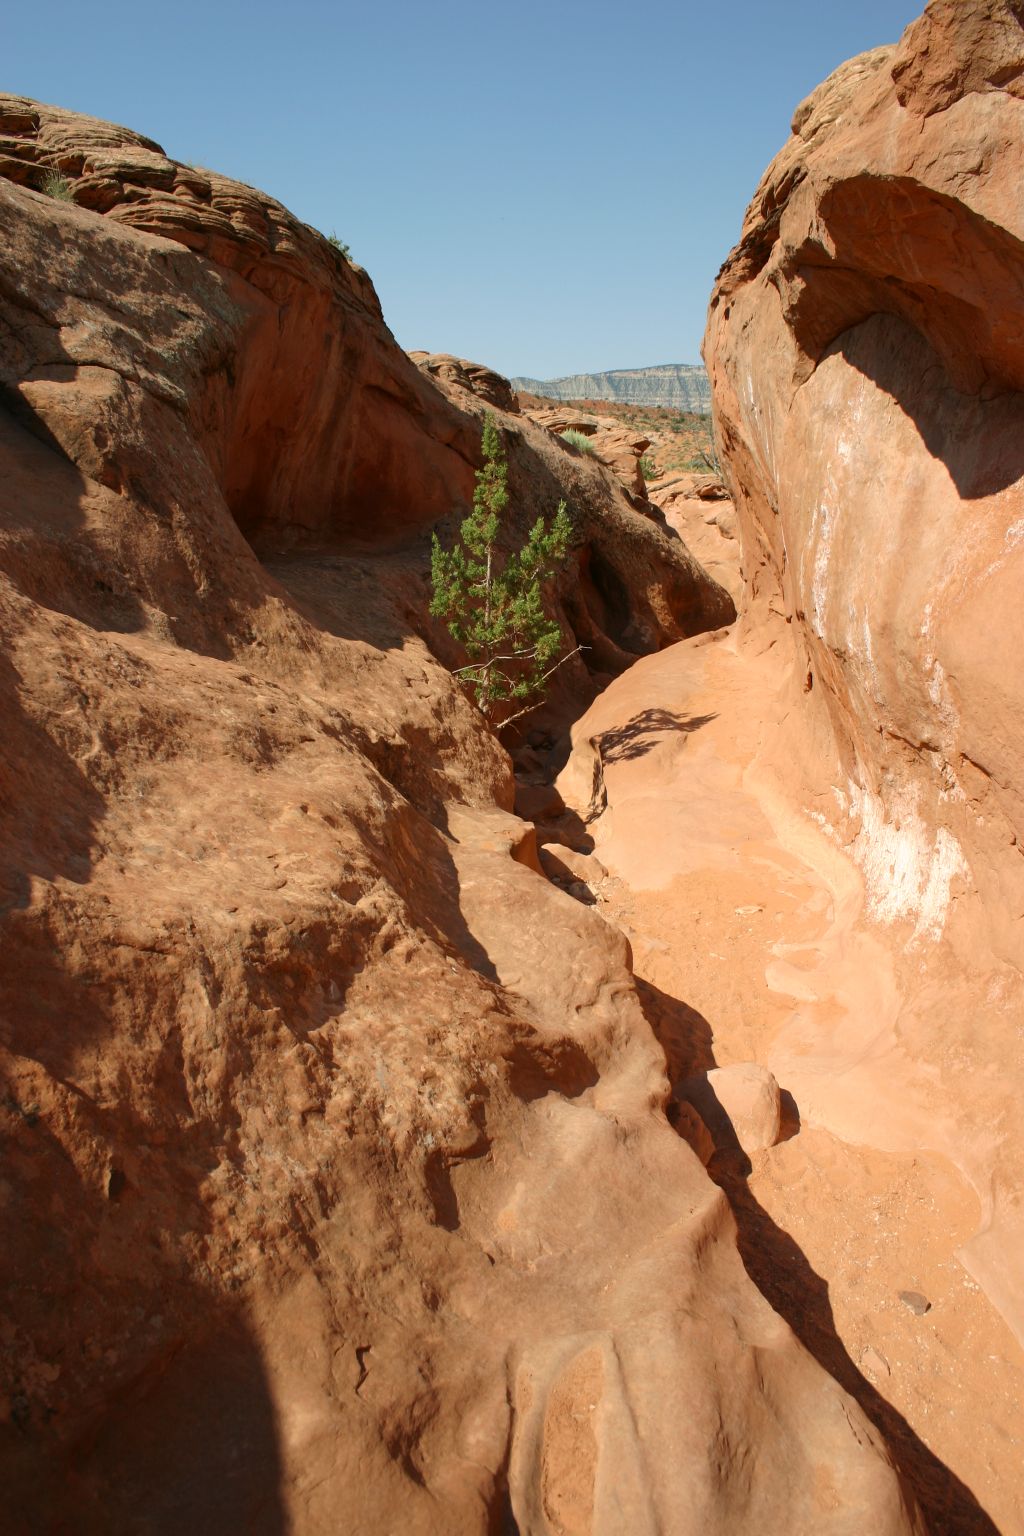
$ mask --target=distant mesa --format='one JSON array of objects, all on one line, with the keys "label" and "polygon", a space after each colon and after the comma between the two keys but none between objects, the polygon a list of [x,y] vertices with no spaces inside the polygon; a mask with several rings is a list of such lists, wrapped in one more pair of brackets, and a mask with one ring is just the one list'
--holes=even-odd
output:
[{"label": "distant mesa", "polygon": [[516,391],[540,395],[559,400],[606,400],[629,404],[668,407],[705,414],[710,411],[710,390],[706,370],[702,365],[667,364],[644,368],[611,370],[603,373],[573,375],[546,381],[525,377],[514,378],[511,382]]}]

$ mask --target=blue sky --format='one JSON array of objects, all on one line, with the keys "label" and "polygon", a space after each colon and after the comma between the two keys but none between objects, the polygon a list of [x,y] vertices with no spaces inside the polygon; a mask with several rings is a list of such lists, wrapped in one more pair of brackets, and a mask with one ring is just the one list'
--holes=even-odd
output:
[{"label": "blue sky", "polygon": [[739,231],[743,211],[766,164],[785,140],[795,104],[846,57],[898,37],[924,0],[824,0],[636,1],[631,7],[604,0],[521,0],[513,7],[441,0],[432,3],[192,0],[161,6],[124,0],[7,7],[1,88],[127,124],[161,142],[168,153],[260,186],[324,232],[337,231],[374,278],[388,322],[402,345],[457,353],[509,373],[539,376],[697,359],[711,283]]}]

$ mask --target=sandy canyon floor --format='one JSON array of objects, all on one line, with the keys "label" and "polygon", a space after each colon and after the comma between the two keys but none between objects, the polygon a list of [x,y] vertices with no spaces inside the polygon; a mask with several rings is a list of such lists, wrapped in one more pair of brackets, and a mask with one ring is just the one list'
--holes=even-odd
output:
[{"label": "sandy canyon floor", "polygon": [[[982,1205],[953,1148],[918,1132],[924,1078],[900,1021],[908,1005],[907,970],[922,967],[914,952],[893,962],[893,939],[866,917],[858,869],[780,784],[778,678],[774,656],[745,654],[733,633],[718,632],[644,659],[602,693],[573,734],[599,743],[608,807],[589,828],[600,875],[587,896],[630,938],[648,1012],[677,1079],[710,1067],[752,1060],[774,1071],[786,1107],[783,1140],[765,1153],[717,1152],[708,1169],[733,1201],[747,1271],[804,1343],[884,1432],[935,1532],[1023,1532],[1024,1353],[1011,1329],[957,1254],[979,1227]],[[541,829],[542,840],[559,837],[554,825]]]}]

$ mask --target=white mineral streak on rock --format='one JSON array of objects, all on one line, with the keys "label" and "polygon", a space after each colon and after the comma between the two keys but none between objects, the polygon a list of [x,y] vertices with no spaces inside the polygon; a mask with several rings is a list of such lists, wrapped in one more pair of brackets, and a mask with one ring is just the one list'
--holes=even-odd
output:
[{"label": "white mineral streak on rock", "polygon": [[880,797],[849,782],[851,813],[859,818],[862,825],[850,849],[864,876],[868,912],[883,924],[912,918],[915,939],[939,939],[946,924],[954,878],[970,876],[969,866],[955,837],[942,826],[932,835],[918,811],[919,791],[917,787],[899,790],[888,810]]},{"label": "white mineral streak on rock", "polygon": [[776,486],[778,482],[774,437],[774,424],[771,418],[771,401],[767,414],[762,408],[755,394],[751,371],[749,369],[744,378],[744,388],[742,394],[743,417],[749,433],[749,440],[756,449],[762,473],[769,485]]},{"label": "white mineral streak on rock", "polygon": [[1008,552],[1017,547],[1024,539],[1024,518],[1020,518],[1008,527],[1005,536],[1005,547]]},{"label": "white mineral streak on rock", "polygon": [[[821,638],[825,638],[823,631],[823,620],[827,594],[828,565],[836,519],[836,510],[831,507],[823,495],[817,506],[808,544],[815,549],[811,591],[810,614],[814,630]],[[829,489],[834,490],[830,471],[829,476]]]}]

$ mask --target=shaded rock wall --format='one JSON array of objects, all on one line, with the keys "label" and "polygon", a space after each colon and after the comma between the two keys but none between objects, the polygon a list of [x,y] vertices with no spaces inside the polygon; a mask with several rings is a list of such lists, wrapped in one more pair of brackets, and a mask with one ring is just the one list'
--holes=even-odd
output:
[{"label": "shaded rock wall", "polygon": [[[120,245],[111,271],[92,263],[81,299],[108,300],[102,340],[111,351],[92,366],[123,362],[139,376],[118,387],[145,386],[156,373],[164,379],[163,404],[187,408],[230,508],[250,539],[290,544],[354,530],[380,543],[449,508],[452,483],[471,484],[472,431],[453,419],[390,340],[369,278],[273,200],[219,175],[170,161],[154,143],[117,127],[6,96],[0,99],[2,173],[25,186],[40,186],[47,171],[59,171],[72,183],[74,206],[104,214],[108,224],[167,237],[174,246]],[[91,341],[72,328],[73,294],[52,286],[39,293],[54,331],[44,357],[33,357],[35,369],[88,366]],[[39,227],[24,281],[44,281],[49,258],[61,243],[58,223]],[[137,293],[141,287],[156,289],[142,313],[119,315],[112,297]],[[184,313],[176,314],[172,301],[186,271],[198,279]],[[339,400],[338,378],[349,385]],[[107,481],[119,471],[107,463]]]}]

